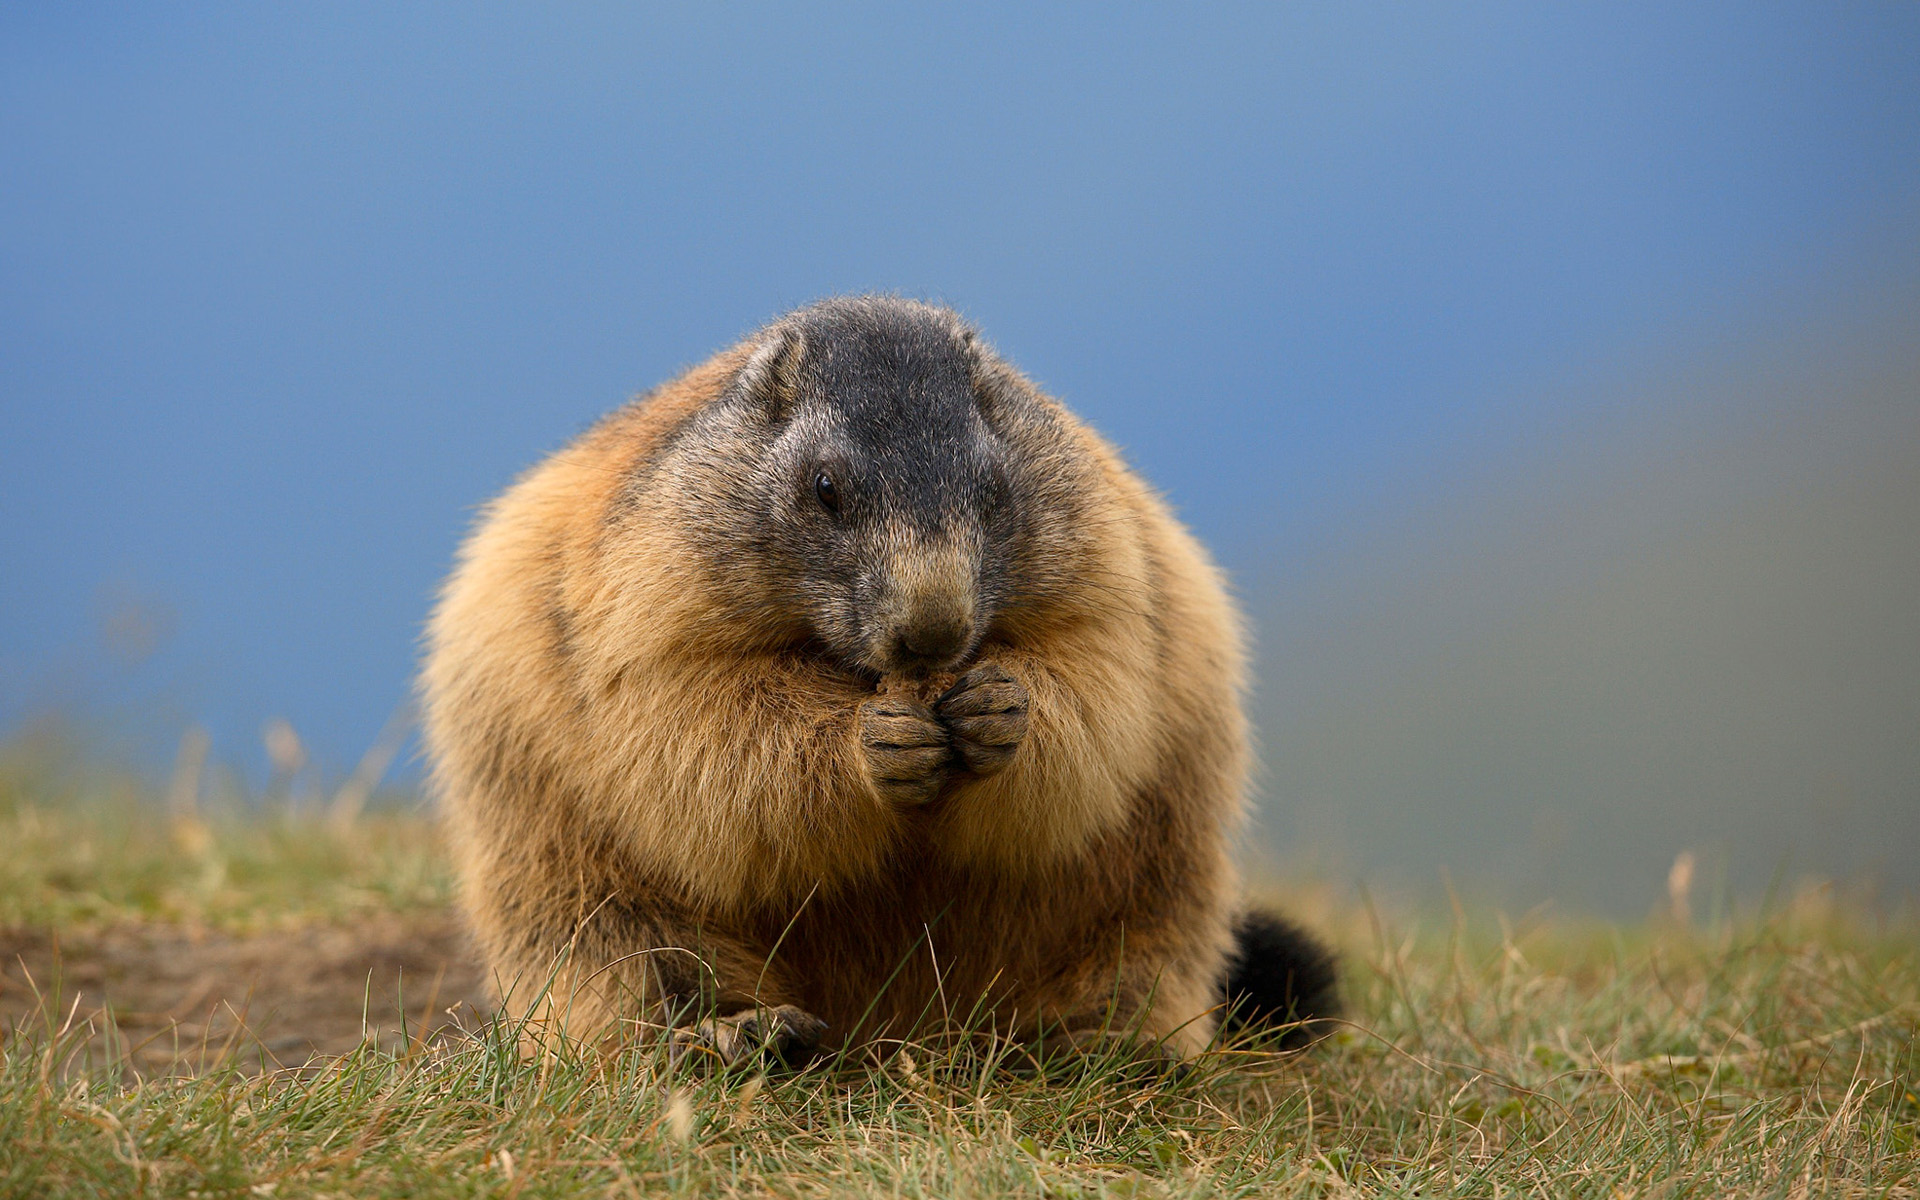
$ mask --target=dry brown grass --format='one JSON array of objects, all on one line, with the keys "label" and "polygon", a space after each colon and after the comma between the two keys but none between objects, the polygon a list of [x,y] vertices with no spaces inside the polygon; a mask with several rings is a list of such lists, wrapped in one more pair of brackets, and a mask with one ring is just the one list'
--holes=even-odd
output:
[{"label": "dry brown grass", "polygon": [[[514,1032],[464,1006],[462,1023],[422,1022],[478,987],[473,975],[426,1001],[436,969],[443,990],[463,959],[457,939],[414,936],[447,926],[445,876],[429,827],[416,816],[385,814],[339,828],[277,816],[207,820],[181,833],[157,807],[13,781],[0,803],[0,921],[16,963],[0,997],[8,1021],[0,1077],[0,1192],[8,1195],[393,1196],[634,1194],[1022,1196],[1463,1195],[1914,1195],[1920,1186],[1920,958],[1912,925],[1877,922],[1817,887],[1763,913],[1698,930],[1667,923],[1621,926],[1542,919],[1513,928],[1492,914],[1384,915],[1306,895],[1342,944],[1352,1021],[1314,1052],[1285,1058],[1250,1043],[1223,1047],[1182,1078],[1139,1071],[1123,1057],[1022,1068],[990,1037],[901,1047],[797,1070],[708,1076],[639,1049],[609,1060],[570,1051],[530,1064],[517,1054]],[[169,1010],[139,988],[224,962],[184,1011]],[[116,975],[111,958],[133,942],[148,956]]]}]

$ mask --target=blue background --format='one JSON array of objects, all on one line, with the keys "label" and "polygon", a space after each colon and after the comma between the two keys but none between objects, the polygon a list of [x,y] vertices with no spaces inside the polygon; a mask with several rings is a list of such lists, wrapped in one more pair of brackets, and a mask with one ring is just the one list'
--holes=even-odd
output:
[{"label": "blue background", "polygon": [[701,7],[696,14],[618,6],[60,4],[0,9],[0,725],[76,713],[161,767],[188,722],[209,727],[217,755],[260,777],[262,721],[287,716],[325,773],[348,769],[407,692],[423,614],[474,507],[602,412],[791,306],[834,292],[890,289],[956,304],[1006,353],[1120,443],[1233,571],[1261,632],[1267,839],[1341,874],[1430,882],[1441,864],[1509,896],[1621,907],[1652,897],[1676,849],[1717,854],[1737,884],[1785,866],[1916,883],[1888,845],[1920,845],[1920,649],[1915,648],[1920,378],[1920,7],[1804,5],[964,6]]}]

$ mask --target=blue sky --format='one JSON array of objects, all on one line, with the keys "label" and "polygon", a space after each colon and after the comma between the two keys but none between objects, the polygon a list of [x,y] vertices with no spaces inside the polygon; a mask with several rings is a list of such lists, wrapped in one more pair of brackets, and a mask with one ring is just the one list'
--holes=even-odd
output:
[{"label": "blue sky", "polygon": [[1248,585],[1318,569],[1358,521],[1427,507],[1529,457],[1549,467],[1585,429],[1657,431],[1677,406],[1670,393],[1632,382],[1699,349],[1775,341],[1779,329],[1846,321],[1920,275],[1920,8],[1906,5],[1400,5],[795,7],[8,5],[0,25],[0,723],[15,724],[52,705],[144,704],[160,725],[206,722],[222,755],[258,767],[260,722],[287,715],[324,763],[348,767],[406,692],[421,620],[473,507],[603,411],[796,303],[845,290],[894,290],[955,303],[1011,356],[1120,443]]}]

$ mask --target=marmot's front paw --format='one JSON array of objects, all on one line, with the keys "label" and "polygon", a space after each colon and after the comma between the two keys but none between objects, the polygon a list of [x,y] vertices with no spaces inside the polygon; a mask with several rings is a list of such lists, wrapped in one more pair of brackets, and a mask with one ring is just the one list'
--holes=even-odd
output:
[{"label": "marmot's front paw", "polygon": [[694,1025],[673,1030],[670,1042],[670,1055],[677,1060],[690,1054],[706,1056],[718,1067],[731,1067],[748,1060],[765,1050],[772,1058],[788,1061],[804,1057],[818,1046],[828,1027],[824,1021],[794,1006],[784,1005],[766,1009],[748,1009],[728,1017],[703,1020]]},{"label": "marmot's front paw", "polygon": [[877,695],[864,701],[860,709],[860,735],[871,778],[883,798],[902,805],[923,805],[935,799],[954,765],[953,738],[928,707],[909,696],[897,693]]},{"label": "marmot's front paw", "polygon": [[1028,731],[1030,698],[1026,687],[1008,669],[989,661],[972,668],[935,701],[934,710],[952,733],[953,748],[967,769],[977,775],[991,774],[1008,765]]}]

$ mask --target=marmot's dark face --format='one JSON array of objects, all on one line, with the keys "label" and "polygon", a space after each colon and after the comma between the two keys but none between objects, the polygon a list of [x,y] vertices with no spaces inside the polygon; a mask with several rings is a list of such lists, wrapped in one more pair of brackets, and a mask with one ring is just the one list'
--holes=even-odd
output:
[{"label": "marmot's dark face", "polygon": [[768,333],[726,398],[684,432],[675,451],[714,469],[697,472],[697,510],[720,588],[734,599],[743,619],[797,625],[793,630],[848,667],[877,673],[934,671],[961,663],[977,648],[999,612],[1020,598],[1020,562],[1032,558],[1035,483],[1003,433],[1017,398],[982,397],[974,339],[951,313],[904,301],[837,301],[802,312]]}]

